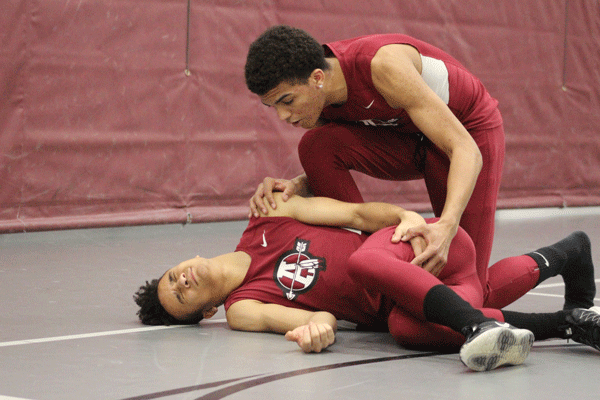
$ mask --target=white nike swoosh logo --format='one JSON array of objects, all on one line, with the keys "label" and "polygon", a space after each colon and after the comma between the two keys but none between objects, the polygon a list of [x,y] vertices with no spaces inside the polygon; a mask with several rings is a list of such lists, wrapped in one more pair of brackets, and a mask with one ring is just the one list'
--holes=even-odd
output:
[{"label": "white nike swoosh logo", "polygon": [[367,106],[362,106],[366,109],[368,109],[374,104],[374,100],[372,100],[372,102]]},{"label": "white nike swoosh logo", "polygon": [[265,231],[263,231],[263,235],[262,236],[263,242],[261,246],[263,247],[267,247],[267,244],[265,236]]},{"label": "white nike swoosh logo", "polygon": [[538,254],[540,256],[544,259],[545,263],[546,266],[549,267],[549,263],[547,259],[542,254],[538,252],[533,252],[534,254]]},{"label": "white nike swoosh logo", "polygon": [[499,327],[508,328],[511,326],[507,323],[503,323],[497,322],[496,323]]}]

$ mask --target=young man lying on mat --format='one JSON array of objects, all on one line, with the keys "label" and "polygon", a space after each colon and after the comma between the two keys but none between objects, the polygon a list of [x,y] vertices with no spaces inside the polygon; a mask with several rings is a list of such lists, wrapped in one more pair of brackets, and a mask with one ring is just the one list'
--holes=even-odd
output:
[{"label": "young man lying on mat", "polygon": [[366,327],[386,326],[399,345],[425,347],[447,350],[460,348],[460,359],[469,368],[479,371],[524,363],[534,339],[569,338],[600,350],[600,308],[594,307],[595,285],[589,238],[584,232],[577,232],[554,244],[527,255],[508,258],[497,264],[502,272],[490,271],[491,286],[507,305],[546,279],[561,274],[565,282],[565,308],[554,313],[530,314],[483,307],[483,291],[475,268],[475,251],[471,238],[460,228],[452,242],[446,267],[436,276],[409,262],[426,246],[419,236],[408,243],[398,241],[405,230],[425,222],[433,223],[435,219],[424,220],[419,214],[385,203],[346,203],[327,198],[307,198],[292,196],[287,202],[279,201],[277,209],[269,209],[269,215],[251,219],[235,251],[209,259],[198,257],[183,262],[170,269],[161,277],[141,287],[133,298],[140,307],[138,314],[144,324],[195,324],[214,315],[220,305],[224,305],[229,326],[233,329],[282,333],[306,352],[319,352],[334,343],[337,320],[347,320]]}]

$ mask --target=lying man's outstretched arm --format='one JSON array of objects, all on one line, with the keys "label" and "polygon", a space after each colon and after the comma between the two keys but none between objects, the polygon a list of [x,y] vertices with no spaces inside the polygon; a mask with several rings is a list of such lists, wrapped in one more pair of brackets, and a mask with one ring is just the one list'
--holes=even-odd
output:
[{"label": "lying man's outstretched arm", "polygon": [[227,312],[227,320],[230,327],[237,330],[271,332],[284,334],[287,340],[296,342],[305,353],[319,352],[334,343],[337,326],[337,321],[334,315],[328,312],[314,312],[272,304],[268,304],[253,300],[241,300],[231,305]]}]

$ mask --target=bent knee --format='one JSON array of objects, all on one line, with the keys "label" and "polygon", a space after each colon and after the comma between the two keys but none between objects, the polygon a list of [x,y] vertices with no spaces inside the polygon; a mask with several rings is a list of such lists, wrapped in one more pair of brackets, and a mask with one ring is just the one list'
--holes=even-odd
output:
[{"label": "bent knee", "polygon": [[463,228],[459,228],[452,243],[452,246],[450,250],[449,259],[452,257],[453,261],[461,265],[466,265],[475,264],[476,256],[476,251],[474,243],[471,238]]},{"label": "bent knee", "polygon": [[370,253],[369,249],[359,249],[352,254],[348,259],[347,264],[347,273],[353,280],[361,282],[371,278],[368,275],[369,265],[373,263],[374,257],[368,253]]},{"label": "bent knee", "polygon": [[326,153],[332,152],[339,148],[342,142],[341,137],[343,128],[334,124],[329,124],[312,129],[306,132],[301,139],[298,145],[298,152],[301,159],[304,157],[309,157],[314,158],[315,154]]}]

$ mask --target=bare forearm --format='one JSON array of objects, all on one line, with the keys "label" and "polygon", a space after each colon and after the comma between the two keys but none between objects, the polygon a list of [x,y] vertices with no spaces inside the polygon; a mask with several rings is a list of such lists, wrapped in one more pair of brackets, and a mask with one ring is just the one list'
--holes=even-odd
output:
[{"label": "bare forearm", "polygon": [[307,323],[314,322],[312,323],[319,324],[323,324],[321,323],[327,324],[332,327],[333,331],[336,332],[337,330],[337,320],[334,315],[328,312],[322,311],[320,312],[315,312],[308,322]]},{"label": "bare forearm", "polygon": [[228,323],[231,328],[236,330],[272,332],[285,334],[287,332],[296,328],[313,322],[318,324],[325,323],[329,325],[335,330],[337,327],[337,322],[335,316],[329,312],[321,311],[315,312],[268,303],[264,303],[254,300],[247,299],[236,302],[232,304],[226,314]]},{"label": "bare forearm", "polygon": [[272,215],[289,216],[307,224],[347,227],[367,232],[373,232],[386,227],[399,224],[406,218],[421,218],[417,213],[407,211],[400,207],[391,204],[374,202],[368,203],[347,203],[324,197],[304,198],[295,195],[286,202],[285,208],[278,208],[277,214]]},{"label": "bare forearm", "polygon": [[374,202],[358,204],[357,203],[354,215],[354,219],[350,225],[350,227],[367,232],[374,232],[386,227],[400,224],[408,215],[408,211],[400,207],[391,204]]},{"label": "bare forearm", "polygon": [[307,325],[311,323],[320,324],[328,324],[332,328],[334,332],[337,330],[337,321],[334,315],[325,311],[310,312],[296,309],[287,308],[287,310],[279,308],[277,311],[271,311],[275,309],[275,307],[273,307],[266,313],[262,316],[262,328],[257,330],[284,334],[301,326]]},{"label": "bare forearm", "polygon": [[473,151],[461,150],[456,151],[451,157],[451,160],[447,184],[447,193],[445,205],[440,218],[441,222],[457,227],[468,202],[472,194],[480,171],[482,166],[481,155],[476,147]]},{"label": "bare forearm", "polygon": [[337,327],[337,322],[332,314],[325,312],[316,312],[313,316],[307,323],[285,333],[286,340],[296,342],[301,349],[306,353],[319,352],[333,344],[335,341],[335,334]]}]

